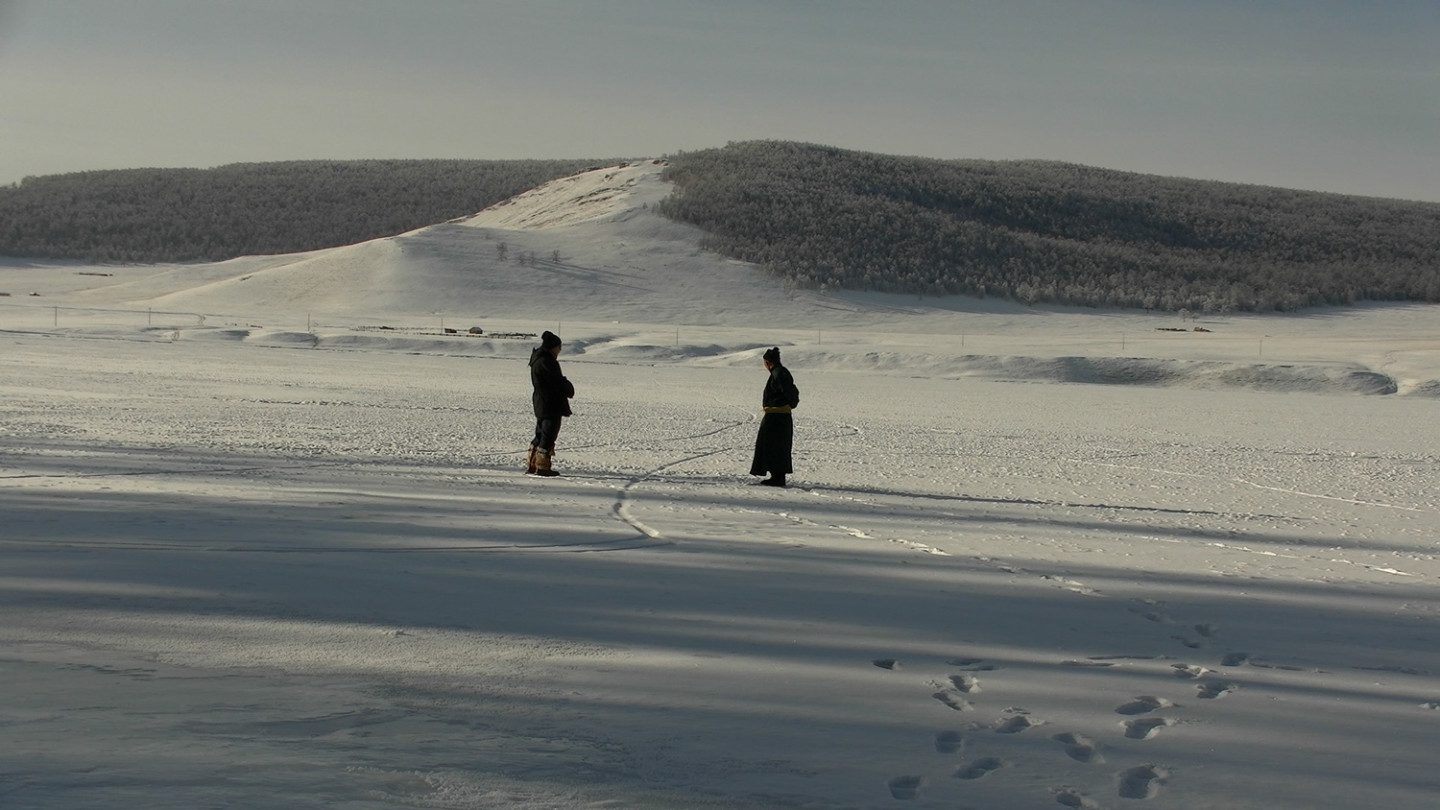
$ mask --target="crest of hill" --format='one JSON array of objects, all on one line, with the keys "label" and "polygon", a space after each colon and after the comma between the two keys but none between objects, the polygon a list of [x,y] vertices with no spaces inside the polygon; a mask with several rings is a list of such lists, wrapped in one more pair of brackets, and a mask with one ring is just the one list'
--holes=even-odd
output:
[{"label": "crest of hill", "polygon": [[618,218],[628,218],[658,202],[671,193],[668,184],[656,182],[664,161],[656,160],[595,169],[555,180],[490,207],[473,217],[463,220],[468,226],[521,230],[538,230]]},{"label": "crest of hill", "polygon": [[805,296],[787,296],[777,281],[752,265],[700,249],[703,232],[655,213],[655,203],[671,194],[671,185],[662,178],[663,161],[638,161],[562,177],[467,217],[355,245],[284,256],[260,257],[211,266],[206,272],[184,267],[80,294],[83,299],[215,313],[307,313],[370,317],[448,313],[461,317],[732,325],[779,323],[835,311]]},{"label": "crest of hill", "polygon": [[677,184],[677,193],[662,204],[663,213],[707,231],[707,247],[761,265],[799,287],[943,295],[997,296],[1022,302],[1211,312],[1283,310],[1372,300],[1440,302],[1440,204],[1366,198],[1146,175],[1042,161],[948,161],[874,154],[801,143],[758,141],[672,156],[666,176]]}]

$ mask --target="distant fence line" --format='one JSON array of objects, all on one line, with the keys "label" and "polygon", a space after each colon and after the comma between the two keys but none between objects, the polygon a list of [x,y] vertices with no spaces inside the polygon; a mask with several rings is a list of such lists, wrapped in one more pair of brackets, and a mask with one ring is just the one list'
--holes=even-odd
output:
[{"label": "distant fence line", "polygon": [[[0,331],[11,331],[106,325],[178,330],[189,327],[226,326],[314,333],[317,328],[383,333],[397,336],[454,339],[461,343],[479,337],[520,339],[551,328],[572,344],[593,335],[628,341],[634,345],[676,349],[682,357],[686,347],[704,344],[707,350],[720,334],[736,346],[777,345],[795,347],[820,346],[907,350],[946,340],[951,355],[957,347],[961,353],[1022,356],[1027,350],[1045,349],[1045,354],[1065,353],[1137,356],[1147,346],[1225,347],[1222,353],[1235,360],[1264,359],[1279,346],[1288,344],[1283,354],[1290,358],[1311,337],[1303,335],[1229,334],[1220,331],[1158,327],[1097,331],[1089,334],[1035,335],[992,333],[979,330],[942,333],[879,332],[872,328],[818,329],[757,328],[719,325],[677,325],[497,318],[493,319],[437,313],[379,318],[326,316],[323,323],[306,313],[303,327],[296,313],[281,314],[279,321],[238,315],[167,310],[85,307],[0,300]],[[1440,334],[1397,337],[1346,337],[1345,342],[1375,344],[1440,345]]]},{"label": "distant fence line", "polygon": [[[49,320],[52,326],[60,327],[62,320],[81,321],[92,324],[98,321],[115,325],[136,325],[142,318],[147,326],[159,326],[163,328],[173,328],[177,326],[205,326],[207,316],[200,313],[168,310],[79,307],[75,306],[0,301],[0,328],[4,328],[7,313],[19,310],[29,314],[32,322],[38,320]],[[186,323],[176,323],[172,319],[185,319]],[[106,321],[103,316],[118,316]],[[156,317],[163,319],[157,324]]]}]

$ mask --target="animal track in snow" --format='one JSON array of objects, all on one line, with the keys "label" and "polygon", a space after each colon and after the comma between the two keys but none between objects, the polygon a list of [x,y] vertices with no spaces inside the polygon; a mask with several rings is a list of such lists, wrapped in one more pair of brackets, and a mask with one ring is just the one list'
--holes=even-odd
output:
[{"label": "animal track in snow", "polygon": [[962,694],[954,689],[946,688],[935,692],[931,696],[953,710],[960,712],[968,712],[973,710],[973,704],[964,698]]},{"label": "animal track in snow", "polygon": [[1094,741],[1082,735],[1070,732],[1055,735],[1052,739],[1064,746],[1066,755],[1077,761],[1085,763],[1100,763],[1105,762],[1094,742]]},{"label": "animal track in snow", "polygon": [[920,776],[899,776],[890,780],[888,784],[892,797],[898,800],[913,800],[917,798],[925,780]]},{"label": "animal track in snow", "polygon": [[1006,763],[1001,759],[989,757],[977,761],[958,770],[955,774],[956,779],[973,780],[981,778],[994,771],[1005,767]]},{"label": "animal track in snow", "polygon": [[1129,769],[1119,774],[1119,796],[1123,798],[1147,800],[1155,797],[1159,792],[1162,785],[1166,783],[1169,777],[1169,771],[1154,765],[1144,765]]},{"label": "animal track in snow", "polygon": [[1128,739],[1147,740],[1153,738],[1160,729],[1174,725],[1176,721],[1170,718],[1160,717],[1149,717],[1133,720],[1125,721],[1121,724],[1125,730],[1124,734]]},{"label": "animal track in snow", "polygon": [[1176,706],[1173,702],[1167,699],[1154,696],[1140,696],[1116,708],[1114,712],[1124,715],[1135,715],[1144,714],[1164,708],[1170,708]]},{"label": "animal track in snow", "polygon": [[1199,698],[1204,699],[1216,699],[1223,698],[1239,687],[1233,683],[1218,681],[1208,681],[1197,686],[1197,693]]},{"label": "animal track in snow", "polygon": [[937,752],[949,754],[962,752],[965,744],[965,738],[960,732],[951,730],[936,733],[934,745]]}]

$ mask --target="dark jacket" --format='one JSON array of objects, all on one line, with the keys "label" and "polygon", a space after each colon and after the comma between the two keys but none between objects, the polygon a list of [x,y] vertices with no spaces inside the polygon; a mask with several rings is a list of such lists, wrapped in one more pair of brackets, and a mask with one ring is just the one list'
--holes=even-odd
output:
[{"label": "dark jacket", "polygon": [[797,407],[799,402],[799,392],[791,374],[784,366],[777,364],[772,368],[762,395],[762,406],[766,408],[779,407]]},{"label": "dark jacket", "polygon": [[575,390],[569,380],[563,376],[558,359],[547,350],[537,347],[532,352],[529,365],[533,390],[532,399],[536,418],[572,416],[572,412],[567,400],[575,395]]}]

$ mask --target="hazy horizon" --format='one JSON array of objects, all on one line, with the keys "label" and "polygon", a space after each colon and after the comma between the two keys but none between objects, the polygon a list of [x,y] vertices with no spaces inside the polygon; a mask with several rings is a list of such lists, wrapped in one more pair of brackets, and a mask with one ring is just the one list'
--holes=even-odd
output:
[{"label": "hazy horizon", "polygon": [[797,140],[866,151],[943,158],[1055,160],[1137,172],[1373,196],[1440,201],[1440,4],[1403,0],[1378,7],[1267,1],[1253,3],[1111,0],[1095,3],[900,3],[618,0],[603,4],[550,0],[429,3],[415,7],[375,0],[311,0],[298,6],[257,0],[216,4],[139,0],[121,5],[87,0],[0,0],[0,184],[33,175],[143,167],[209,167],[231,163],[313,159],[486,159],[647,157],[753,139]]}]

